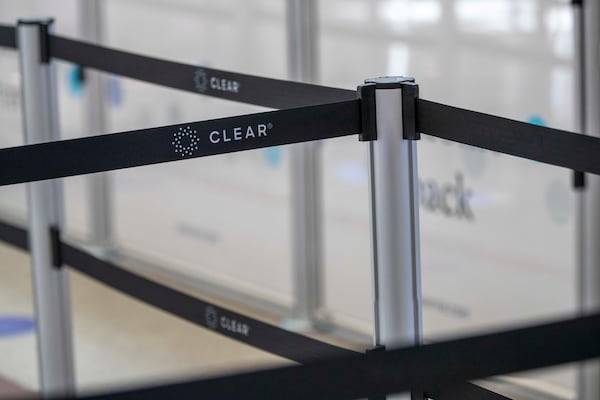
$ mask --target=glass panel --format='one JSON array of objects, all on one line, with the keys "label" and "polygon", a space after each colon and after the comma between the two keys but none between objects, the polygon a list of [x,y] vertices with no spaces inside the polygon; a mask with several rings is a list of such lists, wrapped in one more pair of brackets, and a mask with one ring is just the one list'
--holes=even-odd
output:
[{"label": "glass panel", "polygon": [[[425,338],[429,340],[570,315],[575,312],[575,208],[570,171],[424,136],[419,145],[419,168],[422,274]],[[321,52],[323,84],[353,88],[365,78],[386,75],[415,76],[424,99],[564,129],[575,130],[575,83],[572,48],[573,28],[569,4],[550,1],[471,0],[443,1],[372,1],[359,2],[331,1],[321,2],[322,23]],[[324,154],[326,221],[326,304],[335,319],[369,334],[372,321],[370,257],[369,253],[367,147],[350,138],[326,143]],[[557,369],[549,373],[530,373],[527,378],[574,388],[574,370]],[[353,24],[341,20],[351,11],[356,16]]]}]

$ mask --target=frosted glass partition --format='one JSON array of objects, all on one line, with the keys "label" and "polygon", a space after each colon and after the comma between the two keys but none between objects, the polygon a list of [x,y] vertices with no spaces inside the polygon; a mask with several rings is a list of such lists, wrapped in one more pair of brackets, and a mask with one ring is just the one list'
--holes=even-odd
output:
[{"label": "frosted glass partition", "polygon": [[[426,340],[571,313],[575,311],[575,206],[569,171],[423,136],[419,148],[424,324]],[[415,76],[425,99],[572,131],[576,126],[573,21],[569,1],[535,0],[324,0],[320,2],[320,83],[353,89],[366,78],[387,75]],[[116,238],[119,248],[162,266],[167,273],[193,280],[211,281],[285,307],[291,304],[289,157],[287,148],[271,148],[241,153],[113,172]],[[285,2],[268,0],[195,1],[123,0],[105,2],[106,45],[171,60],[277,78],[286,78]],[[325,243],[324,288],[325,305],[334,322],[368,336],[372,323],[366,145],[352,137],[322,142]],[[105,84],[109,131],[113,132],[256,112],[262,108],[198,96],[109,75]],[[15,53],[0,49],[0,145],[4,147],[22,144],[18,70]],[[64,137],[82,136],[82,87],[76,66],[59,62],[58,77],[62,132]],[[75,1],[58,1],[51,4],[21,1],[2,14],[2,23],[14,23],[15,18],[33,13],[56,16],[58,33],[76,36]],[[84,177],[65,179],[68,231],[85,239],[89,226]],[[24,184],[0,188],[0,211],[17,217],[25,215]],[[551,374],[527,374],[536,381],[574,388],[572,370],[561,369]]]},{"label": "frosted glass partition", "polygon": [[[21,103],[18,58],[17,54],[14,50],[4,49],[0,49],[0,121],[2,121],[2,128],[0,132],[0,147],[9,147],[23,144],[23,134],[21,128]],[[0,188],[0,212],[9,215],[18,215],[21,219],[25,218],[26,211],[25,198],[25,185],[13,185]]]},{"label": "frosted glass partition", "polygon": [[[418,145],[424,330],[426,340],[491,329],[500,326],[575,313],[575,208],[570,171],[425,136]],[[350,88],[366,77],[385,75],[414,76],[420,87],[421,98],[566,130],[576,129],[572,12],[568,2],[538,1],[382,1],[322,1],[322,83]],[[336,319],[369,334],[372,315],[369,258],[369,242],[367,196],[367,149],[349,138],[325,143],[326,293],[327,307]],[[574,388],[573,370],[542,375],[541,382]]]},{"label": "frosted glass partition", "polygon": [[[288,159],[287,148],[270,148],[262,150],[114,172],[116,226],[118,245],[143,257],[149,257],[168,270],[189,280],[207,280],[286,306],[291,303],[291,293]],[[159,57],[199,65],[260,75],[284,78],[286,71],[283,7],[272,9],[259,2],[235,2],[231,4],[208,2],[160,2],[116,1],[107,3],[106,13],[108,45]],[[109,77],[109,127],[115,131],[201,120],[262,111],[266,109],[181,92],[116,77]],[[145,9],[132,27],[130,16],[141,7]]]}]

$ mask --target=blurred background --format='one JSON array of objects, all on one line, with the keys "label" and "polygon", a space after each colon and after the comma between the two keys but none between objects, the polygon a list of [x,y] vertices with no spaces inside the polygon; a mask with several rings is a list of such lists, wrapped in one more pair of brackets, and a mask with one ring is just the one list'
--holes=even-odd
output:
[{"label": "blurred background", "polygon": [[[101,177],[83,176],[64,179],[67,233],[69,238],[163,282],[284,325],[292,319],[293,293],[290,145],[112,172]],[[425,136],[419,143],[419,162],[424,333],[427,341],[572,315],[576,307],[575,203],[570,171]],[[555,128],[578,130],[574,9],[569,0],[329,0],[316,3],[316,83],[354,90],[366,78],[389,75],[414,76],[425,99]],[[282,79],[290,78],[285,0],[105,0],[96,2],[94,13],[82,13],[83,0],[19,1],[0,0],[0,24],[14,24],[19,17],[55,16],[55,33],[80,39],[92,22],[100,27],[97,41],[107,46],[184,63]],[[218,336],[156,311],[71,272],[71,286],[78,391],[89,391],[158,382],[287,362]],[[315,146],[321,163],[322,296],[312,332],[328,340],[363,349],[371,344],[372,313],[367,146],[353,137],[321,141]],[[57,61],[61,136],[69,138],[194,121],[263,111],[258,107],[205,97],[105,74],[100,79],[104,129],[92,132],[85,109],[86,85],[77,66]],[[34,393],[39,387],[28,255],[0,244],[0,377]],[[575,398],[575,367],[563,367],[494,379],[491,383],[523,398]],[[0,49],[0,147],[23,144],[17,52]],[[25,184],[0,188],[0,216],[9,221],[26,222]],[[94,189],[100,179],[108,189],[102,197]]]}]

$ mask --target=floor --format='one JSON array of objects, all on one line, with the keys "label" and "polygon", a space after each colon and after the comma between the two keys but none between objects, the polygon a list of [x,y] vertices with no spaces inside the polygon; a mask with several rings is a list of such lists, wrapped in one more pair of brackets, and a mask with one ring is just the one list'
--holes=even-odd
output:
[{"label": "floor", "polygon": [[4,379],[0,378],[0,398],[18,398],[33,397],[35,393],[27,390],[23,387],[11,381]]},{"label": "floor", "polygon": [[[290,363],[286,360],[228,339],[157,310],[99,284],[71,270],[70,277],[77,387],[79,393],[106,391],[183,380],[187,378],[222,374]],[[14,319],[29,320],[33,317],[32,296],[30,286],[31,279],[28,254],[0,243],[0,342],[0,398],[29,397],[39,389],[34,330],[22,323],[19,329],[2,329],[2,319],[10,316]],[[524,387],[540,389],[553,394],[561,394],[563,398],[572,398],[573,392],[568,387],[573,378],[571,369],[556,368],[524,374],[510,379]],[[257,312],[246,306],[220,300],[220,304],[275,324],[281,322],[275,316]],[[369,344],[344,341],[322,335],[319,337],[359,351]],[[219,303],[219,299],[207,297]]]},{"label": "floor", "polygon": [[[287,363],[288,361],[223,337],[158,311],[126,296],[115,292],[75,272],[70,272],[77,387],[83,392],[113,389],[182,379]],[[39,388],[34,330],[0,336],[0,376],[11,386],[1,385],[0,394],[10,398],[20,386],[28,391],[35,391]],[[32,299],[29,282],[31,278],[28,263],[28,255],[0,244],[0,315],[32,317]]]}]

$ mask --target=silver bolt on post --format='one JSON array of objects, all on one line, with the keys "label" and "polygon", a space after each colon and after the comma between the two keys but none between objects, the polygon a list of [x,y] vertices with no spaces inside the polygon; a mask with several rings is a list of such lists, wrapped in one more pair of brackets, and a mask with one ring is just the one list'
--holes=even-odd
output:
[{"label": "silver bolt on post", "polygon": [[[64,397],[73,395],[75,386],[69,296],[68,274],[66,268],[61,268],[60,261],[57,257],[59,248],[58,234],[63,225],[63,209],[62,188],[59,180],[47,180],[27,184],[27,196],[29,220],[29,242],[32,264],[32,274],[35,305],[40,381],[40,389],[42,397]],[[18,20],[17,36],[20,64],[24,137],[26,144],[52,141],[59,139],[57,104],[54,67],[49,56],[49,34],[53,20],[49,19]]]}]

